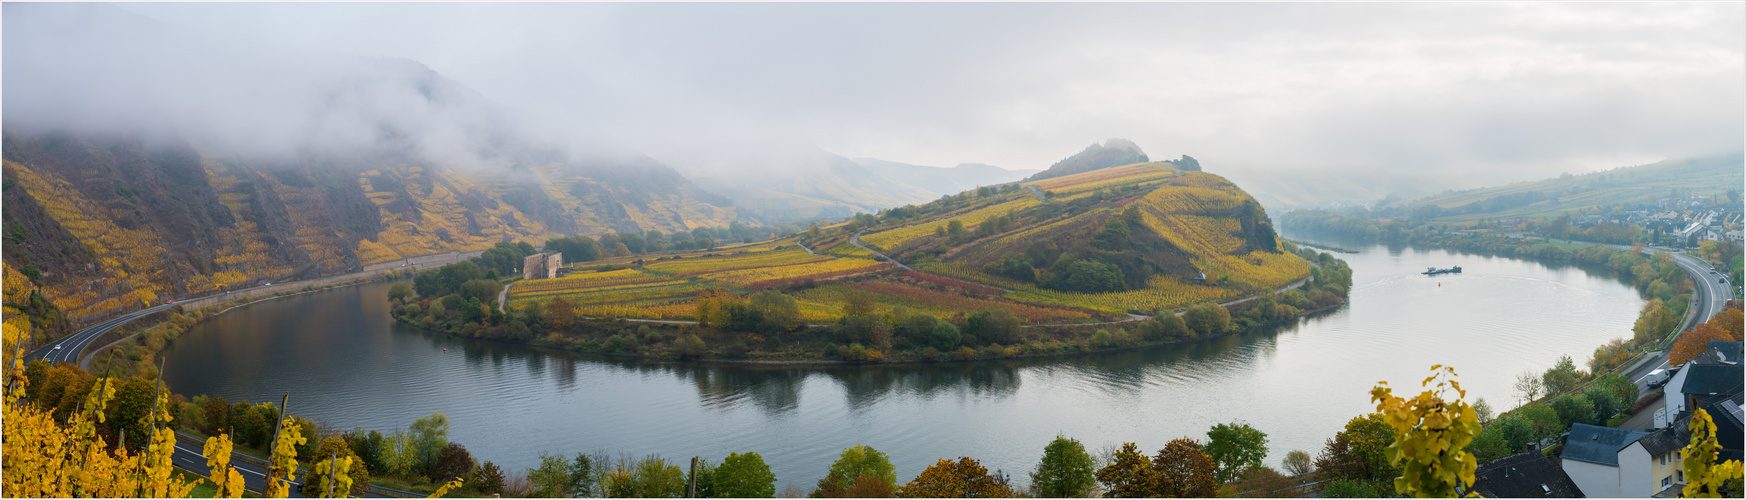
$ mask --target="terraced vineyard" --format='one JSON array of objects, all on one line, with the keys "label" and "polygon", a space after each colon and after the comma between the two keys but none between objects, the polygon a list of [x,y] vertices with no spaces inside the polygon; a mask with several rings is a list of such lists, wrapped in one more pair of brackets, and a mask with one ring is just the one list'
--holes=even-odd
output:
[{"label": "terraced vineyard", "polygon": [[[512,308],[564,296],[584,315],[655,319],[697,319],[699,298],[707,290],[725,290],[741,295],[772,288],[793,296],[801,316],[809,323],[831,323],[843,317],[848,302],[868,299],[874,312],[888,315],[900,309],[948,318],[981,311],[1004,310],[1032,325],[1123,320],[1127,313],[1153,314],[1183,309],[1195,303],[1226,301],[1283,287],[1309,276],[1310,264],[1282,250],[1263,211],[1248,195],[1218,175],[1175,170],[1170,162],[1154,162],[1107,168],[1012,186],[969,192],[923,206],[890,211],[877,218],[832,225],[799,238],[814,254],[790,239],[661,258],[620,258],[602,262],[632,268],[601,270],[581,269],[566,277],[517,283],[511,289]],[[1092,262],[1078,266],[1118,271],[1098,289],[1086,289],[1073,275],[1073,261]],[[858,232],[861,241],[921,270],[903,273],[848,240]],[[1053,196],[1039,200],[1039,191]]]},{"label": "terraced vineyard", "polygon": [[[512,307],[526,307],[528,302],[546,302],[560,296],[577,305],[579,315],[652,319],[695,319],[695,299],[703,290],[722,289],[745,291],[799,283],[808,280],[824,280],[885,271],[893,266],[869,259],[810,254],[798,248],[790,240],[785,244],[755,244],[738,246],[738,251],[725,255],[718,252],[690,257],[666,257],[641,267],[598,271],[584,268],[564,277],[518,282],[508,291]],[[828,307],[815,307],[817,321],[835,320],[823,313],[834,309]]]}]

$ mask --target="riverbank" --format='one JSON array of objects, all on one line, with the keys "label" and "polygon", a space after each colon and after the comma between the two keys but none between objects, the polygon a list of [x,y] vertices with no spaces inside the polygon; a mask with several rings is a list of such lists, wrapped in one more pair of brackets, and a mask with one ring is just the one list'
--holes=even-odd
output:
[{"label": "riverbank", "polygon": [[[203,299],[208,305],[189,309],[200,302],[189,301],[175,308],[151,316],[155,321],[130,329],[116,328],[90,343],[102,346],[83,354],[78,365],[88,372],[107,372],[123,378],[139,375],[154,376],[158,367],[147,361],[153,359],[176,338],[194,326],[211,318],[237,308],[266,301],[375,282],[407,278],[411,276],[412,266],[403,269],[396,269],[360,272],[320,280],[317,284],[304,284],[303,288],[277,289],[266,295],[256,293],[240,294],[228,301],[215,303],[208,298]],[[119,356],[106,356],[99,360],[99,354],[116,349]]]},{"label": "riverbank", "polygon": [[[785,367],[878,365],[885,366],[920,365],[992,361],[1041,359],[1117,352],[1183,344],[1232,336],[1284,325],[1308,319],[1345,307],[1346,303],[1341,303],[1305,311],[1291,317],[1232,329],[1209,336],[1183,338],[1105,347],[1087,347],[1088,344],[1072,344],[1080,350],[981,357],[933,359],[869,360],[812,359],[802,360],[707,358],[686,358],[670,355],[641,354],[584,349],[535,341],[522,341],[511,339],[472,337],[454,334],[418,325],[399,315],[395,315],[396,322],[434,334],[562,351],[627,359],[749,366],[781,366]],[[621,325],[640,321],[624,319],[595,319]],[[1137,319],[1113,324],[1137,324],[1147,320]],[[1100,323],[1095,325],[1070,325],[1075,326],[1107,326],[1113,323]],[[1060,325],[1036,325],[1040,328]]]}]

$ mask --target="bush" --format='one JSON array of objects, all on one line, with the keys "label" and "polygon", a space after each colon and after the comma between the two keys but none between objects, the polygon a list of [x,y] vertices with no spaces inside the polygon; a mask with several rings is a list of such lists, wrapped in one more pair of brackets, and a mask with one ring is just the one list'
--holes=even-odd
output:
[{"label": "bush", "polygon": [[1339,479],[1328,482],[1319,492],[1319,497],[1326,498],[1379,498],[1384,496],[1374,483],[1370,482]]},{"label": "bush", "polygon": [[1201,336],[1208,336],[1222,333],[1229,328],[1231,315],[1223,306],[1209,302],[1203,302],[1191,306],[1182,317],[1186,326]]}]

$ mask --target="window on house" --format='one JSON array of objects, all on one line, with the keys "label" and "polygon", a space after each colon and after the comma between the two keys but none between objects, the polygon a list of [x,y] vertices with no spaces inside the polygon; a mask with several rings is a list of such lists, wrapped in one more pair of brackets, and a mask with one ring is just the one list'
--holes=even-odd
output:
[{"label": "window on house", "polygon": [[1679,483],[1685,483],[1686,481],[1683,475],[1683,470],[1676,470],[1676,478]]},{"label": "window on house", "polygon": [[1672,479],[1671,475],[1670,477],[1665,477],[1661,482],[1661,488],[1667,488],[1672,485]]}]

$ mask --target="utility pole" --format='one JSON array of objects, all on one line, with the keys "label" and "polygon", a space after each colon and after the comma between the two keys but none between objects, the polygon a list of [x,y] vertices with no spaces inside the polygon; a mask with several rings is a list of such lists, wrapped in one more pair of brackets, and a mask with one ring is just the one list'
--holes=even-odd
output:
[{"label": "utility pole", "polygon": [[282,426],[284,420],[288,414],[288,392],[285,392],[279,410],[278,418],[275,419],[274,431],[272,437],[267,446],[268,455],[267,459],[269,463],[268,474],[264,479],[263,489],[263,493],[278,476],[278,471],[276,465],[273,465],[273,456]]},{"label": "utility pole", "polygon": [[334,486],[336,482],[337,466],[337,452],[330,454],[330,473],[327,479],[328,486],[327,491],[327,498],[334,498]]},{"label": "utility pole", "polygon": [[696,498],[696,488],[697,478],[696,476],[699,458],[695,456],[691,458],[687,494],[687,498]]},{"label": "utility pole", "polygon": [[[161,396],[162,381],[162,377],[167,361],[167,357],[160,360],[160,367],[154,390],[152,413],[148,417],[148,424],[146,440],[147,446],[146,450],[149,454],[149,446],[151,441],[155,436],[158,420],[158,413],[160,409],[159,400]],[[145,494],[146,481],[141,480],[139,485],[140,489],[139,496],[143,498]],[[144,460],[142,460],[139,468],[143,475],[143,470],[145,466]]]}]

